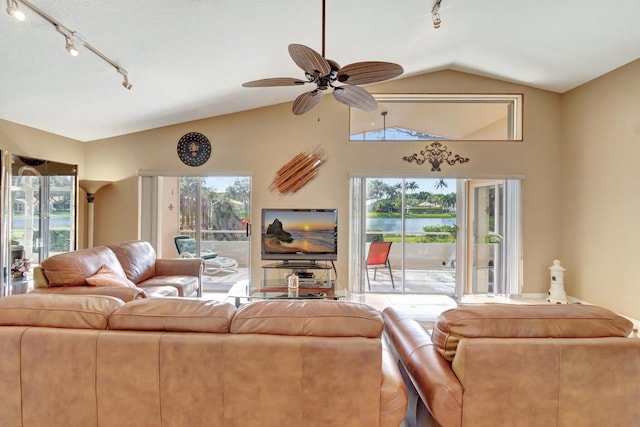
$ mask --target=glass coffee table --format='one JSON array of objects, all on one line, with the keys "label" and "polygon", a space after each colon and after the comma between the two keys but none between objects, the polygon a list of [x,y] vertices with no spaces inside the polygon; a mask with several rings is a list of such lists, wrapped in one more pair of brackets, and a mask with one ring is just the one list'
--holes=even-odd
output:
[{"label": "glass coffee table", "polygon": [[237,308],[243,300],[249,301],[256,300],[321,300],[325,299],[334,300],[338,300],[345,297],[343,294],[336,292],[331,288],[298,288],[297,292],[289,290],[286,286],[282,287],[267,287],[251,290],[247,281],[240,281],[232,287],[227,296],[234,299]]}]

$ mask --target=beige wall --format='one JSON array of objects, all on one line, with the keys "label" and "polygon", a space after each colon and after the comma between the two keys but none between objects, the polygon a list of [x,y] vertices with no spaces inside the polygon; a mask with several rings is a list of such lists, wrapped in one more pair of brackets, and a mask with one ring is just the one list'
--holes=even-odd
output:
[{"label": "beige wall", "polygon": [[[451,150],[472,159],[464,165],[445,166],[442,173],[430,173],[430,168],[403,161],[402,157],[420,151],[426,144],[401,142],[350,143],[348,139],[349,109],[329,96],[325,97],[319,107],[302,116],[292,115],[290,103],[87,143],[87,169],[95,180],[111,179],[116,183],[99,191],[96,197],[96,220],[95,245],[137,238],[137,170],[197,171],[202,174],[247,174],[252,176],[252,216],[255,231],[259,228],[260,209],[264,207],[337,207],[339,211],[339,258],[337,263],[339,286],[345,288],[348,275],[348,239],[349,173],[405,175],[415,177],[441,177],[523,175],[524,211],[524,292],[545,292],[549,289],[548,267],[553,259],[560,257],[559,220],[552,207],[559,204],[559,192],[556,184],[560,179],[559,145],[560,123],[560,95],[527,87],[455,72],[447,71],[397,80],[369,88],[373,93],[524,93],[524,142],[452,142],[447,144]],[[297,193],[285,196],[267,190],[276,170],[301,151],[313,151],[321,143],[328,159],[316,178]],[[176,144],[181,136],[193,130],[207,135],[213,146],[212,158],[204,165],[196,168],[183,165],[176,155]],[[259,241],[255,237],[251,248],[253,280],[259,279]],[[259,95],[260,91],[277,89],[249,89]]]},{"label": "beige wall", "polygon": [[[152,130],[105,140],[83,143],[0,120],[0,148],[24,155],[79,164],[80,179],[115,181],[96,193],[94,242],[99,245],[138,237],[138,189],[137,170],[164,170],[208,174],[247,174],[253,177],[252,218],[256,221],[262,207],[336,207],[340,209],[340,256],[337,262],[340,286],[344,287],[348,272],[348,179],[350,173],[385,174],[432,177],[523,175],[524,293],[547,292],[549,285],[548,267],[554,259],[559,258],[566,267],[565,286],[569,295],[610,308],[635,318],[640,318],[640,287],[636,285],[640,265],[638,245],[640,231],[634,226],[640,215],[640,182],[637,178],[640,127],[639,123],[640,62],[636,61],[563,95],[450,71],[406,78],[367,88],[372,92],[403,93],[524,93],[524,142],[450,142],[448,148],[472,159],[468,164],[444,168],[442,174],[431,174],[426,167],[402,162],[402,156],[412,154],[424,147],[424,143],[348,143],[348,108],[327,96],[315,110],[303,116],[294,116],[286,104]],[[312,150],[320,144],[325,148],[329,158],[317,177],[295,195],[283,196],[267,191],[276,170],[299,152]],[[178,138],[189,131],[198,131],[208,136],[213,145],[212,157],[203,167],[193,168],[181,164],[175,152]],[[255,238],[252,248],[254,280],[259,276],[259,244]],[[249,89],[259,95],[260,91],[277,89]]]},{"label": "beige wall", "polygon": [[[71,164],[83,165],[85,158],[84,143],[79,141],[56,135],[36,129],[20,125],[0,119],[0,149],[6,150],[14,154]],[[87,171],[80,167],[78,168],[79,179],[83,179],[83,174]]]},{"label": "beige wall", "polygon": [[637,224],[640,216],[640,88],[640,59],[578,88],[564,95],[562,109],[563,128],[562,139],[562,247],[563,262],[566,266],[565,283],[568,294],[592,303],[608,307],[640,320],[640,228]]}]

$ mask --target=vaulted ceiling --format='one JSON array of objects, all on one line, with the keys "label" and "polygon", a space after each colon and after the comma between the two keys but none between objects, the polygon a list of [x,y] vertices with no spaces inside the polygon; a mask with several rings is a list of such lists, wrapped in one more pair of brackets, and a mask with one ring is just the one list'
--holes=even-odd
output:
[{"label": "vaulted ceiling", "polygon": [[[65,50],[65,39],[54,27],[17,1],[27,18],[22,23],[5,14],[0,17],[0,118],[83,141],[89,141],[293,100],[309,87],[242,88],[242,82],[270,77],[305,77],[289,56],[287,46],[291,43],[304,44],[320,52],[322,47],[322,0],[260,0],[107,0],[99,1],[67,0],[29,0],[35,5],[73,31],[127,71],[132,90],[121,87],[122,77],[113,67],[81,46],[79,56],[71,57]],[[326,56],[342,65],[369,60],[394,62],[404,66],[404,77],[448,68],[563,93],[640,57],[640,3],[636,0],[533,0],[442,0],[440,14],[443,23],[439,29],[433,29],[431,11],[434,1],[414,0],[326,0]]]}]

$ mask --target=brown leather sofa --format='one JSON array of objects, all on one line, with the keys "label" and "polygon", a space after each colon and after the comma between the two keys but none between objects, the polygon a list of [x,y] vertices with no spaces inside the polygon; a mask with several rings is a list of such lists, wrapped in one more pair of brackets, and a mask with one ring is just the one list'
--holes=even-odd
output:
[{"label": "brown leather sofa", "polygon": [[113,297],[96,296],[25,294],[0,299],[0,426],[42,427],[203,426],[232,427],[333,426],[398,427],[406,411],[407,395],[397,364],[381,337],[383,328],[380,312],[365,304],[333,301],[263,301],[246,304],[237,309],[232,304],[188,298],[142,299],[125,303]]},{"label": "brown leather sofa", "polygon": [[628,338],[633,326],[629,320],[601,307],[577,304],[565,305],[526,305],[487,304],[450,309],[440,316],[432,331],[395,308],[386,308],[383,312],[386,333],[399,360],[408,388],[409,399],[406,426],[461,426],[517,426],[521,427],[580,426],[640,426],[640,340]]},{"label": "brown leather sofa", "polygon": [[[203,263],[201,259],[158,259],[152,245],[145,241],[135,240],[112,245],[90,248],[54,255],[42,261],[41,265],[34,268],[34,288],[31,292],[40,293],[110,295],[126,301],[148,297],[185,296],[201,296]],[[98,273],[105,268],[117,279],[100,286],[92,286],[89,282],[97,283],[91,278],[102,277]]]}]

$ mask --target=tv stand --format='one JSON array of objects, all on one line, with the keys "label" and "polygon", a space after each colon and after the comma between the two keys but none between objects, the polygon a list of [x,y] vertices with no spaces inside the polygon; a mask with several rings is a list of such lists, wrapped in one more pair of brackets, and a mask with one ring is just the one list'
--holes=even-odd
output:
[{"label": "tv stand", "polygon": [[[311,291],[320,289],[324,292],[329,292],[333,295],[334,283],[332,275],[332,264],[328,262],[326,263],[310,260],[308,261],[286,261],[266,264],[262,266],[263,277],[262,280],[262,287],[287,287],[287,277],[292,274],[297,274],[301,277],[300,282],[300,288],[309,289]],[[279,272],[277,279],[270,279],[267,273],[275,271]],[[281,270],[288,270],[284,276],[279,271]],[[320,274],[317,275],[312,271],[317,269]],[[313,279],[310,283],[308,278],[310,274]]]},{"label": "tv stand", "polygon": [[294,261],[284,260],[283,262],[272,265],[263,266],[263,268],[277,268],[288,269],[286,268],[292,269],[305,268],[314,269],[318,268],[323,269],[324,265],[319,264],[316,260],[302,261]]}]

